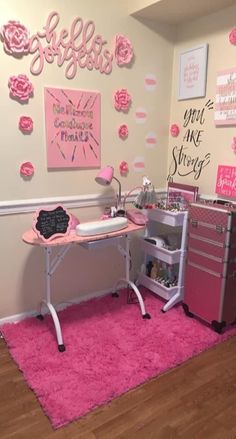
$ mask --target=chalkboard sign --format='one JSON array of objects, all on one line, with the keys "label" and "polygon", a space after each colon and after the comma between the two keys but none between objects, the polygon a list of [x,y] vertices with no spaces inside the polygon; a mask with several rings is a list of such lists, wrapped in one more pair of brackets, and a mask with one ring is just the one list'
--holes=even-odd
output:
[{"label": "chalkboard sign", "polygon": [[60,236],[64,236],[68,234],[70,230],[71,219],[70,215],[60,204],[53,209],[39,209],[36,213],[33,227],[35,231],[38,235],[43,241],[49,241],[54,238]]}]

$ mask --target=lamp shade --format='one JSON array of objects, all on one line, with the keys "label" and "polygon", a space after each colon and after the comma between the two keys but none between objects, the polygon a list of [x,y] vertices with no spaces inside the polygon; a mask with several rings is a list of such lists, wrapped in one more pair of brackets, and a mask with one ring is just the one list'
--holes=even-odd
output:
[{"label": "lamp shade", "polygon": [[114,170],[115,169],[111,166],[107,166],[101,170],[95,178],[95,181],[100,184],[105,186],[110,184],[113,178]]}]

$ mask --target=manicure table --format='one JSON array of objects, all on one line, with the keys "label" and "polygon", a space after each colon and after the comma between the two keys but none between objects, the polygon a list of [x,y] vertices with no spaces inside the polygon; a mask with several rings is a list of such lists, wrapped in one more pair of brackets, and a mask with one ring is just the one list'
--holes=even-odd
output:
[{"label": "manicure table", "polygon": [[[138,288],[130,279],[129,273],[130,271],[130,234],[137,231],[142,230],[144,226],[137,225],[129,221],[128,224],[124,229],[98,235],[90,236],[78,236],[73,229],[68,235],[61,237],[57,237],[47,242],[43,241],[32,228],[23,234],[22,239],[25,243],[35,246],[39,246],[44,249],[45,261],[45,278],[46,282],[45,297],[40,304],[40,313],[38,316],[39,319],[43,319],[42,310],[42,306],[46,305],[52,317],[55,329],[58,347],[59,352],[65,351],[65,345],[63,339],[61,327],[57,312],[51,300],[51,277],[60,264],[71,247],[75,245],[80,245],[86,249],[90,249],[112,245],[116,246],[118,251],[122,254],[125,260],[125,277],[118,280],[113,287],[112,294],[117,295],[118,286],[125,285],[130,287],[137,297],[143,319],[151,319],[150,315],[146,312],[144,302],[141,294]],[[55,248],[54,252],[52,254],[52,248]]]}]

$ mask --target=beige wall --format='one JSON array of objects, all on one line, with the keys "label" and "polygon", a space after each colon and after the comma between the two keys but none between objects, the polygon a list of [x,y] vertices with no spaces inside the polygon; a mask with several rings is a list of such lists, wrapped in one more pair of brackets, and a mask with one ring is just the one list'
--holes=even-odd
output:
[{"label": "beige wall", "polygon": [[[87,0],[79,3],[74,0],[59,3],[55,0],[38,2],[31,8],[26,0],[0,1],[1,11],[1,25],[14,18],[23,23],[34,33],[42,28],[49,13],[54,10],[59,12],[62,25],[68,29],[75,16],[94,20],[97,32],[107,39],[109,48],[116,33],[123,33],[131,39],[135,52],[135,61],[132,68],[118,68],[114,62],[111,75],[102,75],[96,71],[80,70],[73,80],[67,80],[64,75],[64,68],[47,64],[42,74],[35,77],[29,74],[30,57],[25,57],[18,60],[5,54],[0,44],[1,79],[0,84],[1,98],[0,105],[2,129],[1,134],[0,211],[2,201],[10,206],[12,200],[47,198],[96,194],[100,197],[106,192],[93,181],[97,170],[79,170],[48,172],[46,164],[43,99],[43,86],[56,86],[101,91],[101,145],[102,165],[112,164],[119,176],[119,161],[126,160],[130,166],[129,176],[121,178],[122,190],[126,191],[141,183],[143,174],[135,172],[132,165],[136,156],[143,156],[145,161],[145,173],[153,182],[156,188],[165,187],[171,161],[173,147],[180,148],[182,144],[187,148],[184,152],[193,159],[202,160],[206,154],[211,153],[210,164],[203,168],[199,178],[195,179],[193,173],[182,177],[176,173],[173,177],[174,181],[198,185],[202,194],[214,194],[216,173],[218,164],[235,165],[235,156],[231,149],[232,137],[236,134],[234,127],[214,127],[214,110],[204,110],[205,121],[202,128],[197,122],[187,127],[195,130],[203,129],[199,147],[182,141],[186,131],[183,126],[184,111],[192,109],[202,110],[208,100],[215,101],[216,71],[235,66],[236,48],[228,43],[228,34],[235,25],[236,5],[221,11],[191,22],[178,26],[175,40],[175,29],[146,20],[136,19],[128,15],[130,7],[125,1]],[[32,225],[32,214],[23,214],[0,216],[1,244],[1,279],[0,318],[31,310],[36,309],[44,286],[44,260],[41,250],[23,244],[21,240],[22,233]],[[66,257],[53,282],[55,301],[74,299],[80,295],[110,288],[118,275],[123,272],[123,258],[111,248],[88,253],[83,249],[76,247]],[[178,101],[178,84],[179,52],[204,43],[209,43],[206,97],[197,99]],[[19,73],[28,73],[35,87],[35,95],[26,107],[8,98],[8,77]],[[125,117],[114,110],[112,102],[113,91],[122,87],[128,88],[134,102],[131,109]],[[23,136],[17,128],[18,118],[26,111],[35,121],[35,128],[31,136]],[[18,175],[19,164],[29,160],[35,164],[36,172],[31,181],[25,181]],[[102,208],[98,206],[91,208],[80,208],[73,211],[83,221],[99,218]],[[143,79],[148,72],[156,75],[158,86],[154,92],[146,92]],[[136,107],[145,107],[149,113],[145,125],[136,125],[134,115]],[[130,134],[125,142],[120,141],[116,133],[117,126],[125,121],[129,126]],[[157,145],[155,149],[146,148],[145,137],[150,130],[157,134]],[[132,244],[134,260],[133,271],[139,266],[141,260],[136,237]],[[172,122],[180,125],[180,136],[175,139],[169,136],[169,126]],[[187,174],[192,167],[180,165],[177,171]],[[139,2],[133,2],[132,7],[136,7]]]},{"label": "beige wall", "polygon": [[[193,158],[203,159],[208,152],[211,155],[210,162],[203,170],[199,178],[195,180],[193,173],[182,177],[177,173],[186,173],[191,170],[191,166],[178,165],[178,170],[174,177],[174,181],[182,183],[198,185],[201,193],[212,195],[215,191],[215,183],[218,164],[231,165],[235,166],[236,162],[236,157],[231,148],[232,138],[236,135],[235,126],[227,127],[216,127],[214,121],[214,110],[205,110],[204,115],[205,121],[202,126],[197,122],[189,124],[187,128],[183,127],[184,114],[186,110],[194,109],[199,110],[203,108],[205,104],[209,99],[215,102],[216,86],[216,76],[218,71],[233,67],[236,67],[236,47],[230,44],[228,40],[228,34],[235,26],[236,6],[232,6],[221,11],[204,17],[200,19],[187,23],[178,27],[177,32],[177,39],[175,47],[173,70],[173,80],[171,110],[171,123],[177,123],[180,127],[180,136],[175,139],[169,136],[169,156],[168,160],[169,166],[173,159],[172,151],[175,146],[179,149],[183,145],[187,148],[184,152]],[[208,43],[209,47],[207,77],[207,83],[206,96],[202,98],[178,101],[179,53],[188,49],[202,44],[203,43]],[[203,129],[201,145],[197,147],[191,142],[182,141],[188,128],[196,130]]]},{"label": "beige wall", "polygon": [[[118,174],[120,161],[125,160],[130,164],[130,175],[122,180],[122,189],[124,190],[141,183],[142,179],[139,173],[134,173],[132,165],[136,156],[144,156],[147,173],[156,186],[164,185],[165,179],[165,169],[169,110],[173,45],[126,14],[126,8],[122,8],[122,2],[101,0],[97,1],[88,0],[78,3],[74,0],[59,3],[55,0],[35,2],[33,8],[29,8],[27,0],[12,0],[8,2],[0,0],[2,25],[10,19],[17,19],[28,27],[32,34],[42,29],[50,12],[54,10],[60,14],[59,28],[69,29],[74,17],[79,16],[86,20],[90,19],[95,22],[96,32],[108,41],[107,46],[112,51],[114,37],[118,32],[128,36],[133,44],[135,52],[135,60],[132,68],[118,68],[113,61],[113,71],[109,76],[94,70],[80,69],[74,79],[68,80],[64,74],[65,66],[58,67],[55,62],[51,65],[46,62],[43,72],[38,76],[31,75],[29,69],[32,55],[17,59],[4,53],[2,45],[0,45],[1,67],[1,101],[0,105],[2,130],[1,137],[2,163],[4,163],[0,177],[0,199],[4,200],[94,193],[103,192],[94,181],[97,170],[75,171],[48,171],[46,165],[43,92],[44,86],[64,87],[89,90],[97,90],[101,92],[101,156],[103,165],[112,164]],[[8,82],[9,76],[21,73],[28,74],[35,87],[34,98],[25,106],[9,98]],[[132,107],[126,116],[113,108],[113,92],[120,88],[127,88],[132,97]],[[33,118],[35,125],[33,133],[29,136],[24,136],[17,128],[18,118],[25,112]],[[21,162],[29,160],[33,162],[36,170],[34,178],[28,183],[19,177],[18,169]],[[144,87],[144,78],[147,72],[157,75],[158,86],[155,92],[147,92]],[[147,122],[143,125],[136,125],[134,116],[136,107],[145,107],[148,112]],[[155,131],[158,139],[158,149],[146,149],[145,144],[145,136],[150,131]],[[117,135],[117,127],[122,123],[128,123],[130,133],[127,141],[121,141]]]},{"label": "beige wall", "polygon": [[[86,20],[90,19],[95,22],[96,32],[106,38],[110,51],[115,34],[120,33],[127,35],[133,43],[135,54],[135,60],[131,68],[118,68],[114,62],[111,75],[103,75],[96,71],[80,70],[74,79],[69,80],[64,77],[64,67],[59,67],[55,64],[46,64],[43,72],[38,76],[31,75],[29,70],[31,55],[18,59],[6,54],[0,43],[0,62],[1,78],[0,82],[1,142],[0,211],[3,202],[10,205],[12,200],[32,199],[93,194],[103,195],[104,189],[95,183],[96,170],[73,170],[47,171],[46,158],[43,91],[44,86],[50,86],[101,91],[101,147],[102,165],[111,164],[119,176],[119,163],[125,159],[130,165],[129,176],[121,178],[123,192],[141,184],[143,174],[148,175],[156,188],[165,186],[166,173],[171,82],[172,78],[173,46],[171,39],[159,34],[128,15],[125,3],[114,0],[86,0],[82,1],[70,0],[63,2],[44,0],[30,4],[25,0],[0,0],[1,17],[0,26],[11,20],[18,20],[26,26],[32,34],[42,29],[50,12],[57,11],[60,15],[60,26],[69,29],[74,17],[79,16]],[[0,318],[22,312],[36,309],[44,286],[44,263],[42,251],[22,243],[21,239],[22,233],[32,225],[32,213],[0,216],[1,244],[1,277]],[[85,293],[110,288],[119,273],[123,272],[123,258],[112,249],[102,250],[100,254],[85,253],[84,249],[76,247],[67,255],[63,265],[55,277],[55,301],[73,299]],[[8,82],[9,76],[21,73],[27,74],[34,85],[35,91],[34,96],[27,105],[22,105],[9,98]],[[112,97],[115,90],[121,88],[127,88],[132,96],[132,107],[128,114],[124,115],[115,111]],[[25,136],[18,130],[18,119],[22,114],[30,115],[34,121],[34,130],[31,135]],[[19,165],[25,161],[31,161],[35,166],[35,174],[30,181],[26,181],[19,176]],[[75,210],[81,221],[100,218],[101,210],[99,207]],[[147,73],[156,74],[158,86],[154,92],[146,92],[144,85],[144,78]],[[148,115],[146,125],[136,125],[134,116],[136,107],[143,107],[147,109]],[[117,127],[124,122],[128,124],[130,133],[127,141],[121,141],[116,134]],[[133,161],[138,155],[145,158],[145,172],[138,173],[133,171]],[[155,131],[157,138],[157,147],[152,149],[146,148],[145,139],[147,133]],[[140,258],[134,238],[135,260]]]}]

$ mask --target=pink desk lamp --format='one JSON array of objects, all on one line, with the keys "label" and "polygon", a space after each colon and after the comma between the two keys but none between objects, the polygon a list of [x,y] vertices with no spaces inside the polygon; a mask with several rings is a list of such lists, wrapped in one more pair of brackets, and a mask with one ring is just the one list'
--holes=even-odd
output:
[{"label": "pink desk lamp", "polygon": [[[116,208],[119,209],[121,204],[121,184],[119,180],[114,176],[114,168],[111,166],[107,166],[101,170],[98,174],[95,179],[96,182],[104,186],[110,185],[113,179],[117,181],[118,185],[118,189],[117,202]],[[117,212],[120,212],[120,210],[117,210]]]}]

